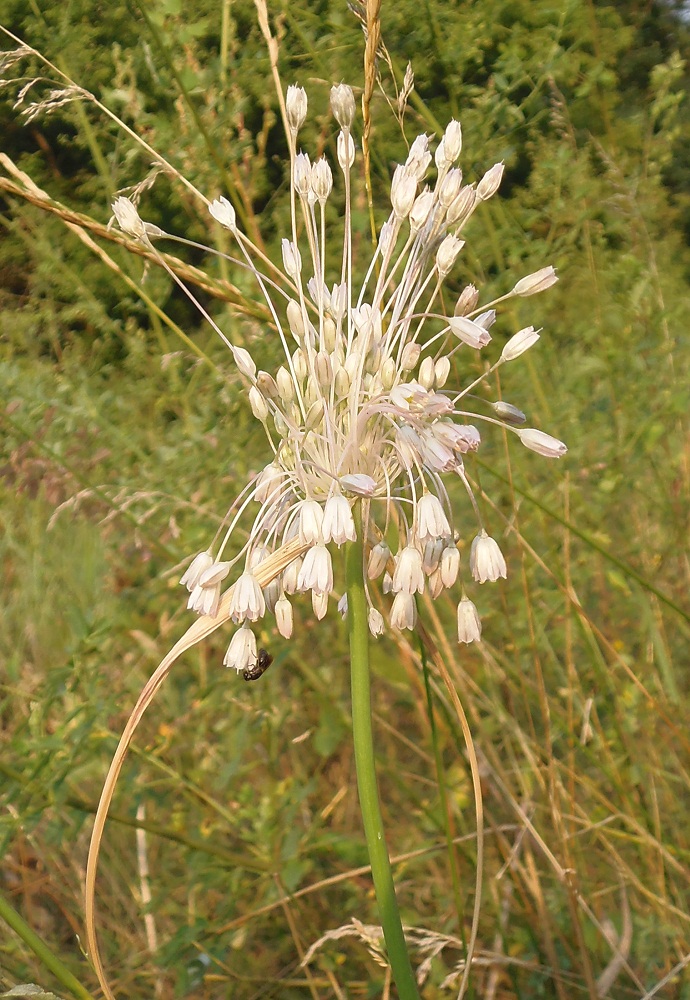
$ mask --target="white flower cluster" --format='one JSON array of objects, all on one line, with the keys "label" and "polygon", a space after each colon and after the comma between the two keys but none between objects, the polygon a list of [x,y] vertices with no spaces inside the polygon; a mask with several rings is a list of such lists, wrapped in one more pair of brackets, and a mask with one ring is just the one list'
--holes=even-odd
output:
[{"label": "white flower cluster", "polygon": [[[342,84],[331,90],[331,108],[340,127],[336,149],[344,190],[344,239],[335,249],[327,239],[326,205],[333,188],[332,168],[324,157],[313,163],[297,146],[297,135],[308,110],[305,90],[290,86],[286,100],[286,120],[291,161],[291,233],[282,242],[283,288],[259,270],[260,254],[238,227],[233,206],[223,197],[210,204],[211,216],[229,230],[265,296],[285,358],[275,374],[259,370],[247,349],[231,346],[235,364],[248,383],[251,411],[263,425],[274,457],[238,499],[238,511],[216,551],[197,554],[181,581],[190,591],[188,607],[202,614],[217,615],[223,582],[240,559],[244,565],[233,592],[228,615],[238,626],[223,662],[241,672],[257,662],[256,640],[250,626],[270,611],[285,638],[293,632],[291,596],[310,592],[315,616],[323,619],[334,584],[331,548],[355,539],[354,502],[362,502],[368,581],[382,578],[382,593],[391,593],[390,625],[399,629],[416,627],[416,594],[427,592],[434,598],[457,582],[461,561],[444,474],[458,477],[467,491],[478,523],[469,558],[469,573],[478,584],[506,577],[506,563],[496,541],[485,532],[464,468],[464,456],[480,447],[480,433],[470,419],[496,423],[516,433],[525,446],[547,457],[562,457],[566,445],[540,430],[522,427],[526,418],[515,406],[498,401],[489,415],[467,411],[467,395],[497,367],[515,359],[536,343],[540,335],[531,325],[510,337],[495,364],[463,389],[448,389],[447,382],[463,351],[481,349],[489,343],[499,301],[540,292],[558,280],[552,266],[519,280],[510,293],[480,307],[477,288],[465,286],[450,317],[440,312],[440,291],[464,246],[463,231],[478,204],[496,194],[504,168],[497,163],[475,184],[466,184],[458,164],[462,143],[461,124],[451,120],[433,155],[426,135],[415,138],[405,162],[395,169],[391,186],[391,208],[360,286],[354,287],[351,171],[356,154],[352,130],[356,104],[351,88]],[[252,570],[273,550],[298,537],[305,550],[268,587],[261,588]],[[458,640],[467,643],[481,639],[480,616],[463,589],[458,609]],[[113,208],[122,229],[144,242],[150,233],[129,201],[119,198]],[[258,505],[245,543],[231,561],[223,558],[233,531],[252,504]],[[376,636],[384,630],[384,619],[368,594],[370,631]],[[435,182],[423,183],[434,160]]]}]

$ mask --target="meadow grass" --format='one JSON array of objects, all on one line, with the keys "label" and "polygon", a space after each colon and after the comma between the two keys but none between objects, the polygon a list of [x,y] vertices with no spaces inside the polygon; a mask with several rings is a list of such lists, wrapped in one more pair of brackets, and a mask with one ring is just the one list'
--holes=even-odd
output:
[{"label": "meadow grass", "polygon": [[[420,600],[420,635],[385,636],[372,647],[378,772],[398,896],[416,967],[427,960],[424,1000],[457,995],[471,920],[477,862],[475,800],[462,728],[438,670],[447,667],[468,719],[480,767],[485,826],[482,907],[470,995],[483,998],[690,997],[688,770],[688,343],[690,255],[682,226],[683,201],[668,194],[674,151],[689,135],[679,98],[684,74],[670,55],[636,79],[628,67],[640,39],[633,16],[577,2],[557,13],[547,3],[442,5],[383,4],[379,72],[390,101],[410,59],[417,79],[404,129],[408,138],[459,116],[474,160],[462,165],[469,177],[497,158],[507,160],[506,190],[474,219],[457,288],[476,277],[489,297],[549,260],[559,268],[559,286],[538,302],[543,339],[494,389],[568,442],[570,455],[556,467],[494,435],[471,470],[484,515],[506,554],[510,576],[498,588],[475,588],[485,628],[481,645],[457,647],[453,599]],[[109,759],[137,693],[189,620],[177,583],[185,556],[203,547],[233,496],[266,462],[263,442],[227,357],[160,270],[126,253],[104,229],[112,193],[145,177],[151,158],[90,103],[69,104],[25,127],[7,102],[3,169],[2,416],[3,424],[0,641],[2,895],[89,992],[97,984],[80,950],[84,866],[91,819]],[[377,918],[357,804],[352,747],[346,627],[332,615],[319,625],[298,601],[293,639],[287,644],[267,626],[259,638],[276,660],[260,683],[247,685],[219,667],[228,636],[218,633],[177,664],[142,727],[123,773],[104,841],[99,879],[99,931],[106,966],[120,997],[374,997],[394,995],[370,928]],[[207,195],[234,193],[249,233],[262,234],[271,253],[290,213],[266,49],[249,2],[182,11],[168,4],[105,17],[116,43],[77,23],[11,7],[0,20],[103,101]],[[332,153],[325,120],[331,82],[361,82],[362,32],[356,17],[336,3],[275,7],[283,80],[299,79],[324,111],[308,140]],[[277,357],[248,278],[190,252],[178,265],[228,332],[271,362]],[[174,175],[161,173],[148,193],[146,218],[193,237],[211,239],[202,207]],[[372,186],[380,194],[406,148],[392,110],[378,89],[373,96]],[[0,937],[0,986],[32,982],[68,995],[19,933]],[[505,335],[529,317],[520,301],[505,312]],[[356,206],[362,241],[368,238],[364,195]],[[31,55],[21,72],[40,73]]]}]

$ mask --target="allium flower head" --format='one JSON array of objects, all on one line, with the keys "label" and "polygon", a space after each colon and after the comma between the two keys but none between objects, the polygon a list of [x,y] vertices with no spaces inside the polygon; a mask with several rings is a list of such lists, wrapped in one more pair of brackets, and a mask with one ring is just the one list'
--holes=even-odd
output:
[{"label": "allium flower head", "polygon": [[[211,218],[231,232],[238,253],[264,298],[272,320],[265,333],[283,352],[276,371],[260,371],[257,346],[234,347],[217,327],[246,386],[252,412],[265,428],[270,448],[269,460],[233,506],[233,517],[218,548],[197,556],[182,580],[190,589],[189,607],[204,614],[216,614],[222,579],[240,561],[228,614],[239,625],[225,661],[240,671],[257,659],[248,624],[274,612],[281,635],[292,635],[294,614],[287,596],[309,591],[316,617],[325,616],[334,584],[332,549],[355,539],[354,503],[362,504],[368,579],[383,578],[383,590],[394,592],[388,620],[395,628],[415,628],[417,593],[436,595],[468,574],[481,583],[507,576],[504,557],[479,520],[474,530],[465,524],[468,511],[480,518],[463,460],[481,446],[478,422],[500,423],[527,447],[547,457],[561,457],[566,445],[540,430],[512,427],[526,420],[512,404],[487,402],[469,410],[470,392],[498,366],[516,359],[540,339],[532,325],[516,332],[505,329],[493,306],[513,296],[526,298],[555,284],[558,276],[549,265],[511,284],[512,292],[482,305],[477,287],[467,284],[450,316],[445,315],[443,285],[461,268],[468,228],[476,206],[498,192],[504,164],[492,165],[476,183],[467,183],[461,170],[462,134],[460,122],[452,121],[434,151],[428,136],[419,135],[392,174],[388,215],[373,251],[359,259],[367,240],[352,238],[353,203],[358,183],[356,105],[351,88],[342,83],[332,88],[329,102],[338,125],[336,162],[314,161],[297,144],[308,110],[307,94],[300,86],[289,87],[284,105],[291,178],[291,225],[282,237],[281,259],[267,276],[265,258],[239,227],[233,206],[223,197],[210,203]],[[258,559],[296,540],[303,550],[263,591],[254,575]],[[134,205],[121,197],[113,207],[123,232],[149,245],[153,230],[142,222]],[[464,595],[457,614],[460,642],[479,640],[481,629],[475,607]],[[477,379],[474,355],[488,347],[494,334],[506,346]],[[452,510],[444,476],[461,482],[470,500],[462,513]],[[475,533],[468,566],[463,567],[456,538]],[[384,618],[369,599],[369,629],[376,636],[384,629]],[[334,237],[329,230],[335,199],[341,216],[341,235]],[[467,359],[473,372],[461,375]]]}]

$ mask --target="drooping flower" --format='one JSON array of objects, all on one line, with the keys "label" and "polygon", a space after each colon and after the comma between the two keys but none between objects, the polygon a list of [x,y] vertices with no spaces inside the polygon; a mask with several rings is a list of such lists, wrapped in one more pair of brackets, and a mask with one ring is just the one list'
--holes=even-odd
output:
[{"label": "drooping flower", "polygon": [[[433,155],[428,136],[419,135],[392,176],[389,213],[370,260],[355,259],[353,232],[356,103],[351,89],[342,83],[331,90],[331,108],[340,128],[336,139],[337,165],[299,151],[296,139],[308,113],[307,93],[299,86],[288,87],[285,104],[291,187],[291,224],[281,243],[282,266],[264,275],[265,258],[238,226],[235,208],[222,196],[208,206],[212,218],[231,233],[239,255],[265,299],[273,322],[266,333],[282,347],[282,362],[274,373],[259,370],[253,349],[234,345],[204,312],[228,347],[237,370],[246,385],[252,412],[265,428],[271,447],[270,460],[237,500],[229,526],[219,546],[196,556],[181,581],[190,589],[189,607],[205,615],[218,612],[221,584],[240,559],[245,561],[229,605],[229,616],[239,624],[225,659],[240,672],[257,660],[249,624],[272,612],[281,635],[289,637],[293,629],[292,605],[286,596],[310,591],[316,617],[326,615],[334,583],[331,547],[355,540],[354,503],[362,504],[368,578],[393,595],[389,621],[395,628],[414,628],[417,593],[435,597],[464,574],[456,539],[469,533],[453,508],[442,477],[451,474],[463,484],[478,522],[465,573],[480,583],[506,577],[506,564],[500,549],[482,525],[464,461],[482,445],[477,422],[500,423],[530,449],[547,457],[559,457],[567,451],[563,442],[525,424],[523,411],[501,400],[487,403],[490,413],[467,409],[476,385],[499,366],[514,360],[538,342],[540,334],[530,325],[509,336],[497,361],[480,376],[468,375],[464,388],[452,385],[465,357],[487,348],[500,324],[496,308],[510,296],[528,298],[558,281],[554,267],[544,267],[514,282],[508,295],[482,305],[477,287],[467,284],[449,317],[443,311],[442,287],[465,253],[468,225],[477,206],[497,193],[504,171],[502,162],[491,167],[477,183],[467,183],[458,164],[462,148],[461,123],[451,120]],[[122,230],[157,253],[151,241],[166,235],[141,220],[134,204],[120,197],[112,207]],[[258,563],[286,543],[299,540],[303,549],[263,591],[253,574]],[[458,635],[461,642],[477,641],[482,633],[478,613],[464,593],[458,607]],[[326,209],[336,189],[333,171],[339,172],[345,239],[330,240]],[[385,622],[367,590],[370,632],[380,635]],[[242,520],[247,531],[235,531]]]},{"label": "drooping flower", "polygon": [[458,640],[461,643],[467,644],[481,641],[482,626],[480,618],[474,603],[463,594],[457,610]]}]

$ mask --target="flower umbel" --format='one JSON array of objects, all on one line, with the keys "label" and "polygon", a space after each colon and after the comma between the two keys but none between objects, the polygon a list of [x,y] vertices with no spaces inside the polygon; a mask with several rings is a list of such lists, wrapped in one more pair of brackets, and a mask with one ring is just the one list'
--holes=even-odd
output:
[{"label": "flower umbel", "polygon": [[[461,124],[451,121],[433,156],[427,136],[419,136],[392,176],[389,213],[370,259],[363,266],[354,259],[352,226],[355,102],[351,89],[342,83],[331,90],[331,106],[340,126],[336,146],[341,185],[334,184],[332,165],[298,151],[297,138],[309,108],[305,90],[290,86],[285,101],[291,177],[291,230],[282,241],[282,271],[275,266],[269,277],[261,270],[263,255],[239,228],[233,206],[223,197],[209,205],[212,217],[232,233],[243,266],[251,271],[266,302],[284,358],[276,373],[261,372],[249,350],[231,345],[202,307],[198,306],[230,348],[237,368],[247,386],[252,412],[267,430],[271,460],[238,499],[235,514],[221,543],[196,557],[182,580],[190,588],[189,608],[214,616],[218,608],[221,582],[241,560],[229,615],[239,626],[224,662],[241,672],[257,657],[247,624],[273,612],[281,635],[291,635],[294,620],[287,595],[310,591],[316,616],[324,616],[334,584],[331,548],[355,540],[354,503],[362,504],[364,545],[369,580],[382,576],[394,595],[388,621],[396,628],[415,628],[415,594],[426,592],[435,597],[464,574],[456,540],[469,532],[458,529],[443,476],[459,476],[478,522],[467,571],[479,583],[506,577],[506,565],[497,543],[485,532],[462,457],[480,447],[479,421],[497,424],[518,435],[525,446],[545,457],[561,457],[565,444],[538,429],[517,427],[526,420],[519,409],[500,401],[469,411],[470,392],[499,366],[516,359],[540,340],[531,325],[511,335],[495,363],[463,387],[452,386],[465,354],[487,348],[495,334],[496,306],[508,298],[533,296],[558,281],[553,267],[545,267],[515,282],[510,293],[480,306],[478,289],[468,284],[448,317],[442,311],[442,286],[462,258],[467,228],[476,206],[498,192],[504,165],[493,165],[476,184],[465,184],[458,163],[462,147]],[[305,552],[263,591],[251,572],[258,558],[299,537]],[[120,197],[113,207],[122,231],[155,250],[150,239],[166,235],[142,222],[133,204]],[[478,641],[482,630],[476,608],[463,594],[458,610],[459,641]],[[340,189],[344,238],[330,240],[325,207]],[[367,591],[370,631],[381,634],[385,621]],[[243,543],[237,546],[235,530],[241,519],[249,521]],[[423,184],[435,162],[435,178]]]}]

